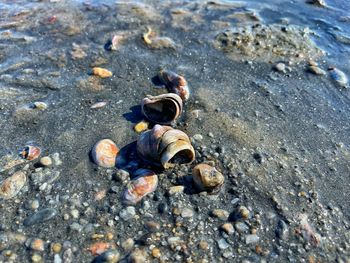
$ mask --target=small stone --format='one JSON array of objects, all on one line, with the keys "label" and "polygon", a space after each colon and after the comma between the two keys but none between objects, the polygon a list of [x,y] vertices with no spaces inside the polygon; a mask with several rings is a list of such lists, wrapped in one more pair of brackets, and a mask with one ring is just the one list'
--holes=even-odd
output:
[{"label": "small stone", "polygon": [[217,241],[218,246],[221,250],[225,250],[226,249],[230,246],[226,241],[225,239],[221,239]]},{"label": "small stone", "polygon": [[33,103],[35,108],[40,110],[44,110],[47,109],[48,105],[46,103],[42,102],[35,102]]},{"label": "small stone", "polygon": [[107,78],[112,76],[113,75],[112,72],[106,69],[98,67],[94,67],[92,70],[93,75],[98,76],[102,78]]},{"label": "small stone", "polygon": [[170,196],[182,193],[184,192],[184,186],[180,185],[176,186],[173,186],[169,188],[168,192],[169,196]]},{"label": "small stone", "polygon": [[214,134],[211,132],[209,132],[208,135],[210,138],[214,138]]},{"label": "small stone", "polygon": [[255,234],[248,234],[250,235],[246,235],[245,238],[245,243],[248,244],[257,243],[259,241],[259,237]]},{"label": "small stone", "polygon": [[30,244],[30,248],[35,251],[44,251],[44,244],[43,240],[39,239],[33,239]]},{"label": "small stone", "polygon": [[316,75],[326,75],[326,71],[323,70],[317,66],[314,66],[312,65],[308,67],[308,71]]},{"label": "small stone", "polygon": [[36,253],[32,255],[31,259],[33,263],[36,263],[43,262],[43,258],[38,254],[36,254]]},{"label": "small stone", "polygon": [[225,221],[227,220],[229,216],[229,212],[225,211],[227,210],[219,209],[215,209],[211,211],[211,215],[214,217],[219,218],[221,220]]},{"label": "small stone", "polygon": [[240,217],[245,220],[249,218],[250,214],[249,210],[244,206],[240,206],[238,210],[239,210]]},{"label": "small stone", "polygon": [[127,170],[120,169],[118,170],[117,171],[114,176],[114,178],[116,181],[120,181],[123,182],[128,180],[130,176],[129,172],[125,171]]},{"label": "small stone", "polygon": [[27,179],[26,175],[23,171],[18,171],[3,181],[0,185],[0,199],[10,199],[16,196],[21,190],[25,184]]},{"label": "small stone", "polygon": [[121,245],[124,250],[129,251],[133,248],[134,244],[134,240],[132,238],[128,238],[128,239],[124,241]]},{"label": "small stone", "polygon": [[235,230],[236,228],[237,232],[242,233],[246,233],[250,230],[249,229],[248,225],[243,222],[236,222],[235,225]]},{"label": "small stone", "polygon": [[160,249],[159,249],[155,247],[156,248],[153,248],[151,252],[153,257],[156,258],[160,258],[161,254]]},{"label": "small stone", "polygon": [[131,206],[129,206],[127,207],[121,211],[119,215],[124,221],[128,221],[133,218],[136,214],[136,212],[135,207]]},{"label": "small stone", "polygon": [[140,133],[148,129],[149,123],[145,121],[142,121],[138,123],[134,126],[134,130],[138,133]]},{"label": "small stone", "polygon": [[118,250],[112,249],[113,250],[109,250],[103,253],[99,256],[93,262],[110,263],[115,263],[119,262],[120,258],[120,254]]},{"label": "small stone", "polygon": [[229,235],[233,234],[234,232],[234,228],[232,224],[230,223],[226,223],[222,225],[221,225],[220,229],[221,229]]},{"label": "small stone", "polygon": [[79,218],[79,214],[80,214],[78,210],[76,209],[72,209],[70,212],[72,216],[74,219],[78,219]]},{"label": "small stone", "polygon": [[59,254],[55,254],[54,257],[54,263],[62,263],[62,260]]},{"label": "small stone", "polygon": [[203,250],[208,250],[209,249],[209,245],[208,242],[207,242],[203,240],[202,239],[199,243],[199,248]]},{"label": "small stone", "polygon": [[330,68],[329,71],[330,76],[336,84],[340,86],[340,87],[347,88],[348,86],[348,79],[344,72],[337,68]]},{"label": "small stone", "polygon": [[145,223],[145,225],[146,229],[150,231],[151,232],[155,232],[160,230],[160,224],[154,221],[149,221]]},{"label": "small stone", "polygon": [[214,167],[204,163],[202,163],[197,165],[193,168],[192,173],[194,184],[197,189],[201,191],[207,191],[211,193],[217,193],[220,191],[221,187],[223,184],[225,179],[223,175]]},{"label": "small stone", "polygon": [[72,223],[70,226],[70,230],[73,231],[81,232],[83,228],[83,226],[76,222]]},{"label": "small stone", "polygon": [[188,218],[193,217],[194,213],[192,209],[188,208],[183,208],[185,209],[182,209],[181,213],[181,217],[186,218]]},{"label": "small stone", "polygon": [[32,209],[35,210],[39,208],[39,201],[36,199],[32,201],[30,206],[31,206]]},{"label": "small stone", "polygon": [[326,2],[323,0],[307,0],[306,2],[310,4],[316,5],[320,7],[326,7]]},{"label": "small stone", "polygon": [[59,243],[55,243],[51,246],[53,247],[51,248],[54,253],[59,254],[60,253],[62,249],[62,245]]},{"label": "small stone", "polygon": [[91,106],[89,107],[92,109],[96,109],[101,108],[107,105],[109,103],[105,101],[101,101],[103,102],[98,102],[94,104]]},{"label": "small stone", "polygon": [[287,240],[288,238],[288,227],[286,223],[282,220],[279,220],[277,224],[277,226],[275,232],[277,237],[283,240]]},{"label": "small stone", "polygon": [[51,219],[57,215],[57,210],[56,210],[52,208],[46,208],[44,209],[43,209],[34,214],[33,215],[26,218],[23,223],[26,226],[28,226],[41,223],[47,221]]},{"label": "small stone", "polygon": [[91,252],[92,255],[97,256],[95,255],[100,255],[107,251],[108,249],[112,248],[112,245],[110,243],[104,242],[95,242],[97,243],[93,243],[87,250]]},{"label": "small stone", "polygon": [[56,166],[58,166],[62,164],[62,161],[61,161],[59,153],[57,153],[57,152],[53,154],[52,157],[53,161]]},{"label": "small stone", "polygon": [[143,263],[147,262],[148,258],[146,250],[136,249],[129,255],[129,261],[132,263]]},{"label": "small stone", "polygon": [[286,71],[286,65],[283,63],[277,63],[274,68],[279,72],[281,72],[285,73]]},{"label": "small stone", "polygon": [[42,157],[40,160],[40,164],[43,166],[47,167],[52,165],[52,159],[48,156],[44,156],[46,157]]},{"label": "small stone", "polygon": [[193,139],[197,141],[202,141],[203,140],[203,136],[200,134],[195,134],[194,136],[193,134]]}]

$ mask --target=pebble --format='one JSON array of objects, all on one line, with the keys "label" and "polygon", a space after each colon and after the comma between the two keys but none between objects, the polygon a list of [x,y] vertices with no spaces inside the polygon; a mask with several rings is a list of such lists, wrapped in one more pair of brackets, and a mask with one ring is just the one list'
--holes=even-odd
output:
[{"label": "pebble", "polygon": [[203,250],[208,250],[209,249],[209,245],[207,241],[203,240],[202,239],[199,243],[199,248]]},{"label": "pebble", "polygon": [[136,212],[135,207],[131,206],[129,206],[127,207],[121,211],[119,215],[124,221],[128,221],[133,218],[136,214]]},{"label": "pebble", "polygon": [[89,248],[87,250],[91,252],[92,255],[97,256],[95,255],[100,255],[102,254],[112,247],[113,246],[109,243],[105,242],[96,242],[89,246]]},{"label": "pebble", "polygon": [[113,75],[112,72],[106,69],[98,67],[94,67],[92,70],[93,75],[98,76],[102,78],[107,78],[112,76]]},{"label": "pebble", "polygon": [[204,163],[202,163],[195,166],[192,171],[192,175],[195,187],[199,190],[202,191],[208,191],[212,193],[218,193],[220,190],[225,180],[225,179],[222,173],[220,172],[214,167]]},{"label": "pebble", "polygon": [[330,68],[329,71],[329,73],[331,77],[334,81],[337,84],[341,87],[346,88],[348,84],[348,79],[344,72],[336,68]]},{"label": "pebble", "polygon": [[234,228],[232,224],[230,223],[226,223],[222,225],[221,225],[220,229],[227,233],[229,235],[233,234],[234,232]]},{"label": "pebble", "polygon": [[47,167],[52,165],[52,159],[48,156],[44,156],[46,157],[42,157],[40,160],[40,164],[43,166]]},{"label": "pebble", "polygon": [[55,165],[55,166],[59,166],[63,163],[62,162],[60,158],[60,154],[59,153],[55,153],[52,155],[52,159]]},{"label": "pebble", "polygon": [[149,125],[149,123],[145,121],[142,121],[138,123],[134,126],[134,130],[138,133],[140,133],[148,129]]},{"label": "pebble", "polygon": [[30,207],[31,205],[31,209],[35,210],[39,208],[39,201],[36,199],[32,201]]},{"label": "pebble", "polygon": [[118,154],[119,150],[115,143],[112,140],[108,139],[102,139],[95,144],[91,152],[91,156],[94,162],[98,165],[102,167],[109,168],[114,167],[116,163],[116,158]]},{"label": "pebble", "polygon": [[54,263],[62,263],[62,259],[61,259],[60,255],[56,254],[54,256]]},{"label": "pebble", "polygon": [[194,136],[193,134],[193,139],[197,141],[202,141],[203,140],[203,136],[200,134],[195,134]]},{"label": "pebble", "polygon": [[25,173],[21,171],[18,171],[3,181],[0,186],[0,199],[10,199],[16,196],[21,190],[25,184],[27,179]]},{"label": "pebble", "polygon": [[119,262],[120,258],[120,254],[118,250],[112,249],[103,253],[99,256],[92,262],[109,263],[115,263]]},{"label": "pebble", "polygon": [[72,216],[74,219],[78,219],[79,218],[79,214],[80,214],[78,210],[76,209],[72,209],[70,212]]},{"label": "pebble", "polygon": [[124,250],[128,251],[132,250],[132,249],[134,245],[135,244],[133,239],[131,238],[129,238],[125,240],[121,245],[121,246]]},{"label": "pebble", "polygon": [[151,232],[155,232],[160,230],[160,224],[154,221],[147,221],[145,224],[145,228],[149,231]]},{"label": "pebble", "polygon": [[245,238],[245,243],[248,244],[257,243],[259,241],[259,237],[255,234],[248,234],[250,235],[246,235]]},{"label": "pebble", "polygon": [[183,208],[185,209],[182,209],[181,213],[181,217],[186,218],[188,218],[193,217],[194,213],[192,209],[188,208]]},{"label": "pebble", "polygon": [[225,210],[221,209],[215,209],[211,211],[211,215],[214,217],[218,218],[223,221],[226,221],[227,220],[229,216],[229,212]]},{"label": "pebble", "polygon": [[217,241],[218,246],[221,250],[225,250],[226,249],[230,246],[226,241],[225,239],[221,239]]},{"label": "pebble", "polygon": [[313,65],[311,65],[308,67],[308,71],[316,75],[326,75],[326,71],[325,71],[317,66]]},{"label": "pebble", "polygon": [[148,261],[148,256],[146,251],[141,249],[137,248],[129,255],[129,261],[132,263],[144,263]]},{"label": "pebble", "polygon": [[61,252],[62,248],[62,245],[59,243],[55,243],[53,244],[52,245],[51,250],[55,253],[57,254]]},{"label": "pebble", "polygon": [[283,220],[279,220],[277,224],[276,230],[275,231],[276,235],[279,239],[286,240],[288,239],[288,226]]},{"label": "pebble", "polygon": [[130,177],[130,175],[128,171],[120,169],[119,171],[118,169],[114,176],[114,178],[116,181],[120,181],[122,182],[127,181]]},{"label": "pebble", "polygon": [[180,185],[176,186],[173,186],[169,188],[168,192],[169,196],[171,196],[185,192],[184,191],[184,186]]},{"label": "pebble", "polygon": [[30,244],[30,248],[35,251],[44,251],[44,244],[43,240],[39,239],[33,239]]},{"label": "pebble", "polygon": [[247,224],[243,222],[236,222],[235,225],[235,229],[240,233],[247,233],[249,230],[249,228]]},{"label": "pebble", "polygon": [[286,65],[283,63],[277,63],[274,68],[279,72],[281,72],[285,73],[286,71]]},{"label": "pebble", "polygon": [[40,110],[44,110],[48,108],[48,105],[46,103],[42,102],[35,102],[33,103],[35,108]]},{"label": "pebble", "polygon": [[322,7],[326,7],[326,2],[323,0],[307,0],[307,3],[315,5]]},{"label": "pebble", "polygon": [[38,254],[34,253],[36,254],[33,254],[31,258],[32,262],[36,263],[39,262],[43,262],[42,256]]},{"label": "pebble", "polygon": [[239,210],[240,217],[245,220],[249,218],[250,214],[249,210],[244,206],[240,206],[238,210]]},{"label": "pebble", "polygon": [[156,248],[153,248],[151,252],[153,257],[156,258],[160,258],[161,256],[161,254],[160,249],[159,249],[155,247]]},{"label": "pebble", "polygon": [[69,226],[71,231],[74,231],[81,232],[83,228],[83,226],[76,222],[73,223]]},{"label": "pebble", "polygon": [[46,208],[44,209],[43,209],[34,214],[33,215],[26,218],[23,223],[25,226],[29,226],[42,223],[51,219],[57,215],[57,210],[52,208]]},{"label": "pebble", "polygon": [[107,105],[108,103],[109,102],[101,101],[103,102],[98,102],[94,104],[91,106],[89,107],[92,109],[96,109],[101,108]]}]

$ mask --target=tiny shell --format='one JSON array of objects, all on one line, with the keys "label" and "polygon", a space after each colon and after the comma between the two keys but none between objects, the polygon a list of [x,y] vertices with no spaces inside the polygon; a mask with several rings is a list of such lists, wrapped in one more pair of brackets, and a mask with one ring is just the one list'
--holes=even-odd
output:
[{"label": "tiny shell", "polygon": [[31,160],[29,161],[36,159],[40,156],[41,152],[41,149],[38,147],[30,145],[27,145],[21,150],[19,152],[20,157],[24,158],[22,159]]},{"label": "tiny shell", "polygon": [[216,170],[216,168],[204,163],[201,163],[194,167],[192,172],[193,176],[194,185],[200,190],[203,191],[203,190],[208,191],[212,193],[215,193],[219,191],[221,186],[224,182],[224,176],[220,172]]},{"label": "tiny shell", "polygon": [[93,109],[101,108],[107,105],[108,103],[104,101],[102,102],[98,102],[92,105],[90,108]]},{"label": "tiny shell", "polygon": [[159,79],[163,82],[163,84],[167,87],[168,91],[176,94],[180,96],[183,101],[185,101],[189,99],[190,93],[188,85],[186,79],[182,76],[179,75],[174,72],[167,70],[161,70],[158,74]]},{"label": "tiny shell", "polygon": [[344,72],[336,68],[332,67],[330,69],[329,67],[329,72],[332,79],[340,86],[346,88],[348,84],[348,79]]},{"label": "tiny shell", "polygon": [[22,171],[18,171],[11,176],[9,177],[1,183],[0,188],[0,198],[7,199],[13,198],[14,197],[18,194],[25,184],[26,182],[26,175]]},{"label": "tiny shell", "polygon": [[125,190],[122,195],[123,203],[127,205],[136,205],[142,198],[148,194],[153,192],[156,190],[158,183],[158,178],[156,174],[152,171],[147,169],[138,169],[134,174],[135,178],[129,182]]},{"label": "tiny shell", "polygon": [[98,76],[102,78],[104,78],[111,77],[113,75],[112,72],[106,69],[98,67],[94,67],[92,70],[93,74],[94,75]]},{"label": "tiny shell", "polygon": [[107,168],[114,167],[116,162],[116,158],[118,154],[119,150],[115,143],[112,140],[108,139],[105,139],[98,141],[93,148],[91,152],[91,156],[94,162],[99,166]]},{"label": "tiny shell", "polygon": [[100,255],[109,249],[113,247],[112,244],[105,242],[97,242],[93,244],[87,249],[87,250],[91,252],[92,255],[97,256],[95,255]]}]

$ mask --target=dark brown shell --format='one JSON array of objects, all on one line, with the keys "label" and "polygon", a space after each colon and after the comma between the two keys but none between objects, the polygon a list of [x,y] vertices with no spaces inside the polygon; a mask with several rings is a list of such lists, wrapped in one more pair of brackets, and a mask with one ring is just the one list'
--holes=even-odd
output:
[{"label": "dark brown shell", "polygon": [[159,79],[163,82],[163,84],[167,87],[168,91],[176,94],[180,96],[183,101],[189,100],[190,92],[186,79],[183,76],[179,75],[174,72],[167,70],[162,69],[158,74]]}]

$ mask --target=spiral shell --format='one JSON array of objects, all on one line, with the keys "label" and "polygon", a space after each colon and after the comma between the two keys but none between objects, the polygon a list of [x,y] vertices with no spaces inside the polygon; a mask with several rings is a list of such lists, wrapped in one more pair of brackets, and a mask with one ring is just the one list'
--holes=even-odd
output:
[{"label": "spiral shell", "polygon": [[142,112],[145,117],[151,121],[155,123],[162,124],[169,124],[175,120],[179,117],[182,111],[182,102],[181,98],[177,95],[172,93],[163,94],[158,96],[152,96],[148,95],[147,97],[142,100],[141,105]]},{"label": "spiral shell", "polygon": [[163,82],[163,84],[167,87],[168,91],[176,94],[180,96],[183,101],[185,101],[189,99],[190,93],[188,85],[186,79],[182,76],[179,75],[174,72],[166,70],[161,70],[158,74],[159,79]]},{"label": "spiral shell", "polygon": [[197,189],[201,191],[207,191],[213,193],[215,193],[219,191],[224,182],[224,177],[216,168],[204,163],[200,163],[202,164],[199,164],[194,167],[192,172],[194,184]]},{"label": "spiral shell", "polygon": [[124,204],[129,205],[136,205],[142,198],[148,194],[153,192],[156,190],[158,183],[158,178],[156,174],[152,171],[148,169],[139,169],[133,174],[135,178],[129,182],[125,190],[122,195],[122,199]]},{"label": "spiral shell", "polygon": [[116,158],[119,152],[119,150],[115,143],[112,140],[108,139],[102,139],[95,144],[91,152],[91,156],[94,162],[98,165],[102,167],[109,168],[114,167],[116,163]]},{"label": "spiral shell", "polygon": [[168,126],[163,126],[156,124],[153,129],[142,133],[139,138],[137,142],[137,150],[140,157],[150,163],[163,166],[165,169],[170,168],[174,166],[178,163],[182,164],[187,163],[191,163],[195,158],[195,153],[194,149],[191,144],[188,136],[183,132],[179,130],[172,128]]},{"label": "spiral shell", "polygon": [[28,145],[19,151],[20,158],[21,156],[22,158],[30,161],[36,159],[40,156],[41,152],[41,149],[39,147],[30,145]]}]

